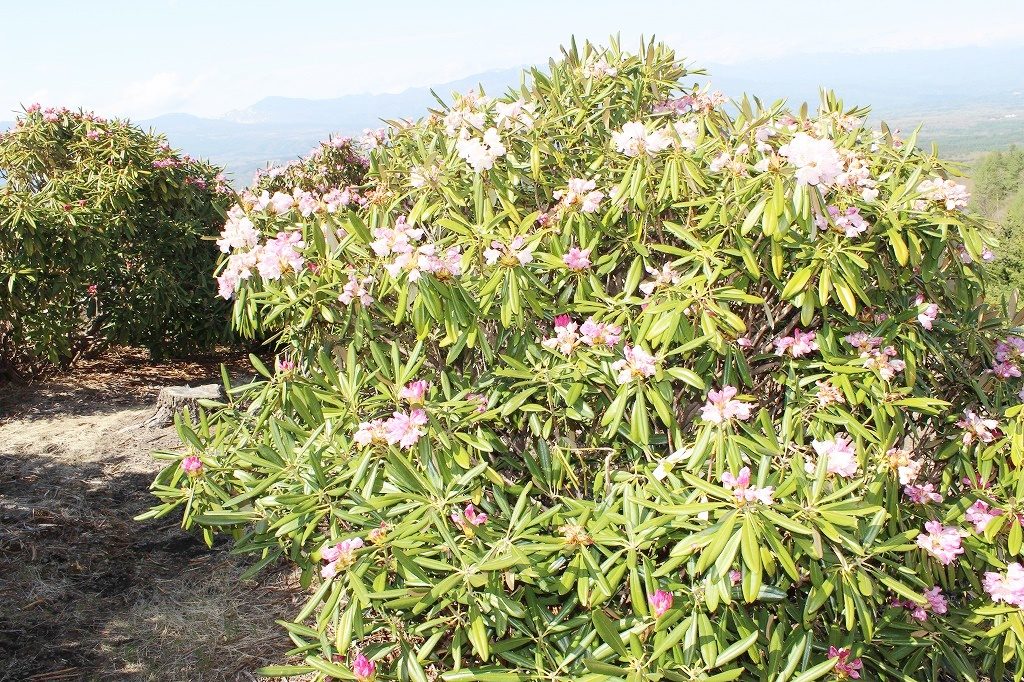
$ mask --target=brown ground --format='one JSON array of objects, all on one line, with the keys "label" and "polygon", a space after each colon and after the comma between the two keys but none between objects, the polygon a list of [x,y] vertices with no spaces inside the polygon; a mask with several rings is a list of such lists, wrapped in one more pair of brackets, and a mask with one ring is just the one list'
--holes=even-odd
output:
[{"label": "brown ground", "polygon": [[15,388],[0,386],[0,681],[87,680],[257,680],[251,670],[280,661],[291,644],[275,620],[295,615],[293,576],[285,569],[267,570],[254,581],[239,581],[247,559],[230,555],[223,544],[210,551],[195,534],[181,531],[178,518],[136,523],[132,519],[155,501],[146,491],[159,466],[149,456],[154,449],[175,449],[179,443],[173,429],[136,428],[152,411],[156,392],[160,386],[219,382],[219,361],[228,361],[234,375],[244,375],[248,364],[240,358],[209,357],[197,362],[149,363],[142,352],[121,349],[45,382]]}]

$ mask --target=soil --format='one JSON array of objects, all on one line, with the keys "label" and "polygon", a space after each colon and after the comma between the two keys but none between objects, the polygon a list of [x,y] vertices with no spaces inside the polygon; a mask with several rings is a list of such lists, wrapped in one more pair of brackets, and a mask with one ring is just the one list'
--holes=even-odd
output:
[{"label": "soil", "polygon": [[139,427],[153,411],[156,394],[161,386],[220,382],[219,364],[225,362],[233,376],[246,377],[248,363],[240,357],[214,355],[187,362],[151,363],[143,350],[119,349],[46,381],[20,387],[0,386],[0,680],[252,680],[257,667],[282,661],[291,643],[275,620],[290,618],[298,610],[294,576],[286,567],[269,568],[249,582],[239,579],[250,559],[231,554],[225,541],[209,549],[195,533],[181,530],[179,517],[143,522],[132,521],[155,502],[147,490],[160,465],[150,457],[153,450],[175,450],[181,445],[173,429]]}]

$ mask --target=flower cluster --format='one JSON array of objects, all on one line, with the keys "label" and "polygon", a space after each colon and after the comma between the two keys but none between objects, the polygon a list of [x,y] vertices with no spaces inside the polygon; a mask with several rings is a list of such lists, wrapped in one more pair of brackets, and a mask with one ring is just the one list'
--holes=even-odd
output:
[{"label": "flower cluster", "polygon": [[858,332],[844,337],[846,342],[858,350],[866,368],[877,371],[882,379],[887,381],[892,379],[897,373],[905,369],[907,363],[897,357],[898,353],[894,346],[881,346],[883,338],[871,336],[863,332]]},{"label": "flower cluster", "polygon": [[830,645],[828,655],[830,659],[838,659],[833,670],[838,679],[859,679],[863,664],[860,658],[851,658],[851,651],[847,648],[837,648]]},{"label": "flower cluster", "polygon": [[335,577],[338,573],[351,567],[356,561],[356,551],[364,546],[362,538],[357,537],[352,539],[344,540],[334,545],[324,548],[321,552],[321,557],[325,564],[321,570],[322,577],[329,579]]},{"label": "flower cluster", "polygon": [[996,376],[1001,379],[1018,378],[1022,376],[1021,365],[1024,360],[1024,337],[1010,336],[1005,339],[997,342],[994,350],[995,364],[991,371]]},{"label": "flower cluster", "polygon": [[952,563],[956,557],[964,552],[961,542],[964,532],[958,528],[943,525],[940,521],[932,520],[925,524],[924,532],[920,533],[916,539],[916,544],[944,565]]},{"label": "flower cluster", "polygon": [[1008,563],[1005,573],[995,572],[986,572],[983,581],[984,588],[995,602],[1001,601],[1024,610],[1024,566],[1017,562]]},{"label": "flower cluster", "polygon": [[980,534],[984,532],[990,521],[1003,513],[1002,509],[993,508],[983,500],[978,500],[965,510],[965,520],[973,525],[976,532]]},{"label": "flower cluster", "polygon": [[919,210],[925,210],[928,202],[934,202],[942,205],[949,211],[965,209],[970,199],[970,194],[965,185],[956,183],[951,180],[938,178],[934,178],[921,182],[917,190],[924,198],[924,200],[918,200],[914,206]]},{"label": "flower cluster", "polygon": [[803,132],[796,134],[791,141],[780,147],[779,154],[796,168],[796,177],[798,184],[805,185],[819,186],[825,189],[832,185],[843,170],[843,161],[832,140],[815,138]]},{"label": "flower cluster", "polygon": [[557,315],[554,322],[555,336],[542,340],[541,345],[549,349],[568,355],[582,343],[592,347],[605,347],[609,348],[617,344],[623,332],[622,328],[612,324],[596,322],[593,317],[588,317],[586,322],[582,326],[576,325],[568,315]]},{"label": "flower cluster", "polygon": [[740,471],[738,475],[734,475],[729,472],[724,472],[721,477],[722,484],[727,489],[731,490],[738,505],[742,506],[747,504],[756,503],[767,505],[773,504],[774,486],[759,487],[750,485],[751,477],[750,467],[744,466]]},{"label": "flower cluster", "polygon": [[451,514],[451,519],[456,526],[460,528],[467,537],[473,537],[475,534],[475,528],[485,524],[488,520],[488,515],[485,513],[477,512],[473,504],[467,504],[463,510],[457,510]]},{"label": "flower cluster", "polygon": [[499,240],[493,240],[489,248],[484,250],[483,254],[487,265],[500,264],[510,268],[525,265],[533,261],[533,250],[537,247],[535,243],[526,244],[526,236],[519,235],[515,237],[507,244]]},{"label": "flower cluster", "polygon": [[358,428],[353,437],[354,442],[361,447],[373,444],[382,444],[393,445],[407,449],[413,447],[426,432],[425,427],[429,420],[425,411],[419,407],[407,412],[395,411],[392,416],[386,420],[380,419],[360,423]]},{"label": "flower cluster", "polygon": [[603,192],[596,190],[596,182],[592,180],[586,180],[579,178],[570,178],[566,189],[554,191],[553,197],[559,201],[558,210],[563,212],[578,207],[583,213],[592,213],[596,212],[605,196]]},{"label": "flower cluster", "polygon": [[[826,473],[848,478],[856,476],[859,470],[859,461],[851,439],[846,433],[838,433],[832,439],[820,440],[814,439],[811,446],[819,459],[824,458],[826,465]],[[813,473],[817,467],[816,463],[807,462],[805,466],[808,473]]]},{"label": "flower cluster", "polygon": [[798,358],[818,350],[818,345],[816,341],[816,332],[812,331],[806,332],[802,332],[799,328],[795,328],[791,336],[780,337],[774,341],[776,355],[783,355],[788,354],[795,358]]},{"label": "flower cluster", "polygon": [[643,155],[654,156],[672,145],[672,138],[663,130],[648,132],[642,122],[631,122],[625,124],[621,131],[612,133],[612,142],[617,151],[629,157],[637,157]]},{"label": "flower cluster", "polygon": [[653,615],[658,619],[671,609],[673,602],[673,596],[671,593],[661,589],[658,589],[650,596],[649,601]]},{"label": "flower cluster", "polygon": [[456,144],[456,148],[459,154],[470,166],[477,173],[493,168],[495,161],[506,154],[506,149],[502,142],[497,130],[493,128],[488,128],[481,137],[474,136],[464,129]]},{"label": "flower cluster", "polygon": [[819,229],[826,230],[832,225],[848,238],[854,238],[868,230],[870,225],[860,213],[860,209],[854,205],[842,210],[830,204],[827,208],[828,218],[821,216],[815,219],[815,223]]},{"label": "flower cluster", "polygon": [[701,408],[701,416],[703,420],[715,424],[722,424],[735,420],[744,421],[750,418],[751,412],[751,404],[735,399],[739,389],[732,386],[725,386],[718,390],[713,390],[708,393],[706,404]]},{"label": "flower cluster", "polygon": [[643,379],[653,376],[657,369],[657,363],[653,355],[639,347],[627,345],[623,349],[623,358],[613,363],[611,367],[612,371],[616,373],[616,382],[621,385],[628,383],[636,379]]},{"label": "flower cluster", "polygon": [[927,621],[930,613],[941,615],[947,613],[948,609],[948,603],[939,586],[934,586],[931,588],[923,591],[923,595],[926,600],[926,604],[921,604],[910,600],[905,601],[897,599],[893,599],[892,606],[899,608],[903,608],[909,611],[909,616],[914,619],[921,622]]},{"label": "flower cluster", "polygon": [[975,442],[986,444],[991,443],[999,436],[998,420],[983,417],[971,410],[966,409],[962,418],[955,423],[963,430],[962,440],[965,445],[970,445]]},{"label": "flower cluster", "polygon": [[670,264],[666,262],[660,270],[653,268],[650,266],[645,266],[646,270],[654,279],[643,282],[639,285],[639,290],[646,296],[650,296],[656,289],[667,286],[679,283],[681,279],[680,274],[674,270]]}]

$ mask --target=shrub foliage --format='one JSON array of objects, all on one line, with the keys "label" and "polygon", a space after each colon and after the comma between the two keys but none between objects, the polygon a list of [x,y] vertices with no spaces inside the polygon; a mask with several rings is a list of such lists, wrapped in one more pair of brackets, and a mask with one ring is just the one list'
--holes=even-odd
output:
[{"label": "shrub foliage", "polygon": [[222,220],[217,204],[225,204],[219,169],[174,152],[161,137],[144,132],[126,122],[63,109],[42,110],[33,105],[0,140],[0,359],[0,373],[33,371],[43,363],[64,363],[100,341],[146,345],[157,355],[209,343],[225,336],[228,309],[216,301],[208,273],[216,262],[217,250],[202,238],[215,235]]},{"label": "shrub foliage", "polygon": [[614,44],[608,49],[575,46],[501,99],[471,92],[414,123],[395,123],[377,138],[359,200],[339,201],[340,187],[246,193],[225,226],[221,292],[235,298],[236,324],[279,336],[280,356],[257,383],[230,389],[230,400],[180,428],[189,452],[172,455],[153,487],[162,502],[149,516],[183,510],[185,525],[235,534],[237,551],[257,553],[256,570],[284,556],[299,565],[313,595],[288,627],[300,662],[267,673],[308,672],[348,680],[748,680],[1021,678],[1024,640],[1020,463],[1024,454],[1018,381],[1023,343],[1004,314],[985,306],[980,261],[992,244],[986,226],[963,211],[968,196],[943,163],[887,131],[865,128],[865,114],[826,94],[817,112],[743,98],[730,106],[720,94],[684,84],[689,72],[668,47],[653,43],[629,55]]}]

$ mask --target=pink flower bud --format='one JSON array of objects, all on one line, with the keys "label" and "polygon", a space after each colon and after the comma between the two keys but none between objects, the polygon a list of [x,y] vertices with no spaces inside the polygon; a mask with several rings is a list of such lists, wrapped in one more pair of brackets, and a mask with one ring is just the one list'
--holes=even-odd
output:
[{"label": "pink flower bud", "polygon": [[180,466],[185,473],[190,476],[198,476],[202,471],[203,466],[199,457],[194,455],[189,455],[182,460]]},{"label": "pink flower bud", "polygon": [[667,612],[671,608],[673,601],[673,595],[669,592],[659,589],[650,597],[650,604],[655,617],[659,618]]},{"label": "pink flower bud", "polygon": [[360,652],[355,658],[351,666],[352,672],[355,676],[358,682],[371,682],[375,679],[376,667],[374,662],[368,659]]}]

